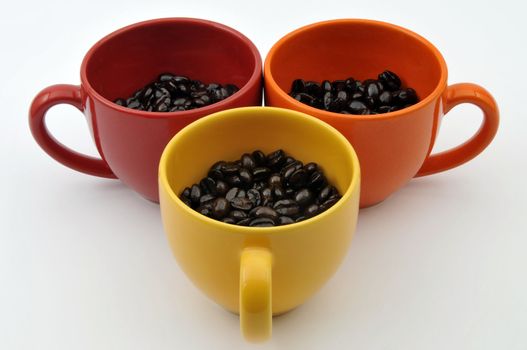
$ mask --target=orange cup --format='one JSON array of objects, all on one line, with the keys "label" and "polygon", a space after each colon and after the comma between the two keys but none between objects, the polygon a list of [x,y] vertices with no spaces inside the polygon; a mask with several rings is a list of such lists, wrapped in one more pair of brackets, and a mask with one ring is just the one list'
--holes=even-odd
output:
[{"label": "orange cup", "polygon": [[[429,42],[417,34],[398,26],[382,22],[358,19],[343,19],[316,23],[295,30],[278,41],[269,52],[264,67],[266,105],[288,108],[310,114],[328,123],[340,131],[353,144],[361,163],[362,181],[360,207],[367,207],[382,201],[413,178],[443,171],[456,167],[474,158],[488,146],[497,132],[499,121],[499,112],[495,100],[484,88],[468,82],[447,86],[447,66],[440,52]],[[373,78],[386,69],[393,71],[401,78],[403,85],[413,87],[417,92],[420,102],[408,108],[385,114],[362,116],[340,114],[317,109],[301,103],[288,95],[293,80],[298,78],[315,81],[345,79],[350,76],[361,80]],[[483,122],[474,136],[464,143],[452,149],[436,154],[431,154],[442,117],[455,106],[462,103],[472,103],[483,111]]]}]

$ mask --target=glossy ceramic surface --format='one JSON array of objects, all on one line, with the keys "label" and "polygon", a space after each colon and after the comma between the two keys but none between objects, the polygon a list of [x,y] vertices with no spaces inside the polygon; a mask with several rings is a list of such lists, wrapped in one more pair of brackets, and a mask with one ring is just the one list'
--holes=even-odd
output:
[{"label": "glossy ceramic surface", "polygon": [[[333,128],[315,118],[295,111],[264,107],[246,107],[220,112],[204,118],[186,127],[169,142],[161,158],[159,172],[160,205],[165,230],[174,255],[183,270],[196,286],[212,299],[227,309],[240,314],[242,331],[248,340],[262,341],[271,335],[271,314],[283,313],[301,304],[321,287],[334,273],[347,252],[356,225],[359,201],[360,173],[358,160],[353,149],[345,138]],[[259,149],[267,153],[280,148],[303,162],[314,161],[321,165],[328,178],[343,195],[342,199],[324,213],[296,224],[267,228],[255,228],[232,225],[210,219],[187,207],[177,196],[187,186],[200,180],[212,164],[219,160],[237,159],[243,153]]]},{"label": "glossy ceramic surface", "polygon": [[[31,130],[36,141],[53,158],[72,169],[92,175],[119,179],[148,199],[158,201],[157,172],[160,155],[170,138],[188,124],[204,116],[221,110],[242,106],[261,105],[262,93],[262,65],[260,55],[252,42],[234,29],[209,21],[185,18],[166,18],[137,23],[110,34],[95,44],[86,55],[81,66],[81,85],[55,85],[42,90],[35,98],[30,108],[29,119]],[[205,82],[232,83],[241,88],[236,94],[215,104],[189,111],[169,113],[158,113],[133,110],[119,106],[111,102],[119,97],[126,97],[153,80],[162,72],[170,72],[191,77]],[[45,115],[49,108],[60,103],[72,104],[85,114],[94,140],[102,159],[98,159],[77,153],[58,142],[48,131],[45,125]]]},{"label": "glossy ceramic surface", "polygon": [[[361,207],[373,205],[383,200],[414,177],[437,173],[460,165],[475,157],[489,145],[498,129],[499,117],[498,108],[492,96],[483,88],[474,84],[458,84],[447,86],[447,66],[439,51],[424,38],[406,29],[387,23],[369,20],[346,19],[316,23],[299,29],[287,35],[274,45],[267,56],[264,68],[266,105],[282,107],[297,110],[315,116],[336,128],[351,142],[359,157],[362,171]],[[385,69],[395,71],[401,78],[404,85],[414,87],[421,101],[417,104],[403,110],[385,114],[368,116],[342,115],[313,108],[299,102],[288,95],[293,80],[299,78],[315,81],[345,79],[350,76],[359,79],[375,78]],[[438,154],[430,155],[444,114],[460,103],[473,103],[483,111],[483,121],[480,128],[472,138],[456,148]]]}]

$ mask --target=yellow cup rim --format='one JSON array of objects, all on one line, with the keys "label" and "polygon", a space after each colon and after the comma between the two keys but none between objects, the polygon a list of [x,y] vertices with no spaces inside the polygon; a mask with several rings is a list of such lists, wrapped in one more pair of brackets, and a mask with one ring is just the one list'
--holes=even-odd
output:
[{"label": "yellow cup rim", "polygon": [[[346,138],[334,128],[316,118],[304,113],[287,109],[274,107],[260,107],[243,107],[225,110],[208,115],[190,124],[181,130],[169,141],[164,150],[160,159],[158,176],[159,182],[159,190],[165,189],[171,200],[184,210],[190,216],[199,221],[203,221],[220,229],[242,234],[274,233],[278,233],[302,227],[323,219],[339,209],[345,202],[349,201],[355,191],[360,192],[360,166],[358,158],[354,149]],[[178,147],[180,140],[197,128],[203,128],[215,123],[217,119],[233,118],[246,113],[249,121],[252,114],[261,113],[267,111],[283,113],[289,118],[297,119],[300,122],[313,124],[317,127],[331,133],[345,149],[353,168],[351,181],[346,190],[339,201],[327,210],[306,220],[296,223],[286,225],[270,227],[256,227],[240,226],[226,223],[210,218],[199,213],[194,210],[181,201],[177,194],[173,190],[168,178],[167,171],[168,164],[173,153]]]}]

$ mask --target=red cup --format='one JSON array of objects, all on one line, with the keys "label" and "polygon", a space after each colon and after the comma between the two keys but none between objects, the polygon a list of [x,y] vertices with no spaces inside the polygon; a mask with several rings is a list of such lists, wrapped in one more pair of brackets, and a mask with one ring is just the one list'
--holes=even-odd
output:
[{"label": "red cup", "polygon": [[[176,133],[187,125],[204,116],[218,111],[237,107],[262,105],[262,62],[258,50],[248,38],[232,28],[210,21],[186,18],[166,18],[142,22],[125,27],[110,34],[96,43],[85,56],[81,66],[81,85],[56,85],[45,88],[33,100],[29,113],[29,123],[33,136],[42,149],[59,162],[73,169],[84,173],[107,178],[117,178],[149,200],[158,202],[157,171],[160,157],[165,146]],[[229,83],[237,85],[241,89],[225,100],[194,110],[167,113],[139,111],[122,107],[112,102],[119,97],[127,97],[156,78],[159,73],[170,72],[206,82]],[[50,108],[61,103],[76,106],[86,117],[101,159],[81,154],[63,145],[50,134],[45,124],[45,115]],[[214,145],[202,145],[209,148]]]}]

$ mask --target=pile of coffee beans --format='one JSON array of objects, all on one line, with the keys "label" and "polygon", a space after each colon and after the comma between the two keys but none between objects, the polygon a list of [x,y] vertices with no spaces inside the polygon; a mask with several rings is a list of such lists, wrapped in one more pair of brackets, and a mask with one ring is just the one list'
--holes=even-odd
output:
[{"label": "pile of coffee beans", "polygon": [[418,102],[419,100],[414,89],[408,87],[404,88],[399,77],[388,69],[378,75],[378,79],[367,79],[363,81],[357,80],[350,78],[343,80],[336,80],[332,82],[325,80],[321,83],[299,79],[293,80],[290,96],[303,103],[316,108],[332,112],[345,114],[364,115],[381,114],[396,111],[410,106]]},{"label": "pile of coffee beans", "polygon": [[171,112],[188,110],[203,107],[225,99],[237,92],[239,88],[232,84],[223,85],[215,83],[211,83],[207,85],[198,80],[192,80],[187,77],[164,73],[159,76],[156,81],[152,82],[136,92],[130,97],[126,99],[119,98],[114,101],[117,104],[129,108],[138,110],[158,112]]},{"label": "pile of coffee beans", "polygon": [[241,159],[233,162],[219,161],[210,168],[207,176],[203,178],[200,182],[184,189],[179,197],[187,205],[203,215],[231,224],[255,227],[266,227],[290,224],[304,220],[323,212],[335,204],[341,197],[337,189],[328,182],[322,170],[316,163],[305,164],[289,156],[282,150],[278,150],[266,155],[258,150],[251,153],[242,154]]}]

